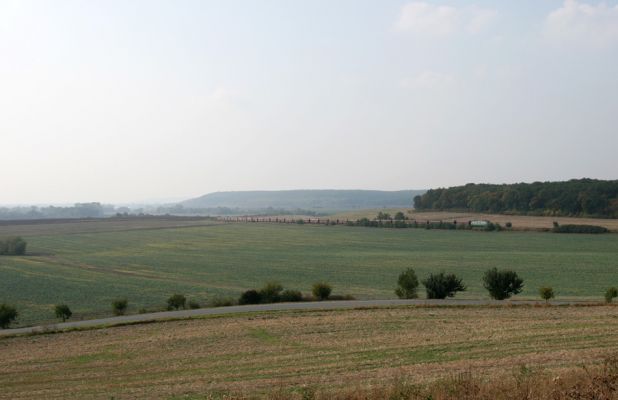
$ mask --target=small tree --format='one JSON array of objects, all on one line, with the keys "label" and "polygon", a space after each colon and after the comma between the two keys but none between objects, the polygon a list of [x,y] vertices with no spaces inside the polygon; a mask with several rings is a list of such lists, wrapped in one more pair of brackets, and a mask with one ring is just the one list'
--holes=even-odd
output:
[{"label": "small tree", "polygon": [[258,304],[262,302],[261,294],[257,291],[252,289],[253,290],[248,290],[242,293],[239,299],[238,303],[241,305],[254,304]]},{"label": "small tree", "polygon": [[332,288],[328,283],[324,282],[318,282],[313,285],[312,289],[312,293],[314,297],[321,301],[323,300],[327,300],[332,292]]},{"label": "small tree", "polygon": [[271,281],[271,282],[266,283],[264,287],[260,291],[261,301],[264,303],[274,303],[280,301],[280,295],[283,290],[283,286],[278,282]]},{"label": "small tree", "polygon": [[414,270],[410,268],[400,274],[398,280],[398,286],[395,291],[395,293],[399,298],[404,299],[413,299],[418,297],[417,291],[419,284],[419,282]]},{"label": "small tree", "polygon": [[4,304],[0,304],[0,328],[4,329],[9,328],[11,324],[16,320],[18,316],[18,312],[14,307]]},{"label": "small tree", "polygon": [[403,212],[400,211],[395,214],[394,219],[398,221],[402,221],[405,220],[405,216]]},{"label": "small tree", "polygon": [[607,303],[612,303],[613,299],[617,297],[618,297],[618,288],[614,287],[608,288],[605,294],[605,299]]},{"label": "small tree", "polygon": [[72,312],[67,304],[60,304],[55,306],[55,316],[62,319],[62,322],[64,322],[72,316]]},{"label": "small tree", "polygon": [[555,298],[555,294],[552,287],[541,287],[539,290],[539,294],[542,299],[543,299],[548,303],[550,299]]},{"label": "small tree", "polygon": [[112,302],[112,309],[115,315],[120,316],[120,315],[124,315],[128,307],[128,300],[123,298],[124,299],[117,299],[113,301]]},{"label": "small tree", "polygon": [[380,220],[389,220],[391,218],[390,215],[390,214],[383,212],[380,211],[377,216],[377,219]]},{"label": "small tree", "polygon": [[466,290],[466,287],[463,285],[462,280],[453,274],[445,274],[443,271],[438,274],[432,274],[426,279],[421,282],[425,286],[428,299],[444,299],[447,297],[454,297],[457,292]]},{"label": "small tree", "polygon": [[498,271],[497,268],[493,268],[485,272],[483,279],[484,287],[488,290],[490,295],[493,299],[500,300],[508,299],[513,295],[519,294],[523,289],[523,280],[518,276],[516,272],[509,270]]},{"label": "small tree", "polygon": [[185,309],[186,307],[186,298],[184,295],[180,294],[175,294],[170,297],[169,297],[167,301],[168,309],[169,310],[173,309],[178,310],[181,308]]}]

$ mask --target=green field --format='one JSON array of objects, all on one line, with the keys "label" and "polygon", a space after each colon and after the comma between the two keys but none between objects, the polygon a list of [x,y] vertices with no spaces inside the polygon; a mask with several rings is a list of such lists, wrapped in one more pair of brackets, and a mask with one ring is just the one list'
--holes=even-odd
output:
[{"label": "green field", "polygon": [[216,224],[211,226],[130,230],[111,232],[77,233],[69,230],[59,234],[29,235],[23,232],[29,243],[30,257],[0,257],[0,301],[15,305],[20,313],[19,324],[24,325],[53,320],[52,305],[62,302],[69,304],[78,318],[109,315],[110,301],[117,297],[128,297],[132,313],[143,307],[152,308],[163,306],[167,297],[176,292],[204,302],[216,296],[238,296],[242,290],[259,286],[267,280],[278,280],[288,287],[308,292],[313,282],[324,279],[333,285],[335,293],[352,295],[358,298],[392,298],[394,285],[399,271],[412,266],[421,278],[433,271],[455,272],[463,278],[469,290],[460,297],[487,298],[480,281],[483,271],[491,267],[515,269],[525,280],[525,291],[519,297],[536,297],[538,288],[543,285],[552,285],[560,298],[601,298],[606,288],[618,284],[618,235],[560,235],[548,233],[516,232],[495,233],[409,229],[399,230],[328,226],[257,224]]}]

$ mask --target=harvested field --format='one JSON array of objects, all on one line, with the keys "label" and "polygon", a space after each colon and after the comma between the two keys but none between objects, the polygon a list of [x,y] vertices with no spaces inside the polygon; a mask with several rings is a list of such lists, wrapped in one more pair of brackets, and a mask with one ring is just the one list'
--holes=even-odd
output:
[{"label": "harvested field", "polygon": [[614,306],[577,307],[429,307],[320,312],[273,313],[148,324],[69,333],[0,339],[0,346],[3,356],[0,360],[0,399],[44,399],[197,399],[209,393],[262,393],[276,389],[289,393],[305,388],[334,390],[383,384],[403,375],[410,383],[424,384],[463,373],[469,373],[487,379],[513,375],[523,369],[559,373],[584,365],[596,364],[618,348],[618,308]]},{"label": "harvested field", "polygon": [[565,217],[529,216],[519,215],[489,214],[443,211],[418,211],[402,209],[370,209],[336,214],[329,218],[336,218],[356,220],[364,217],[372,219],[381,211],[386,212],[393,216],[396,212],[401,211],[410,219],[415,219],[419,221],[437,221],[465,223],[471,220],[488,220],[495,223],[499,223],[503,226],[508,222],[512,222],[514,230],[537,230],[552,229],[554,221],[562,225],[571,224],[575,224],[596,225],[605,227],[611,231],[618,232],[618,219],[585,218]]}]

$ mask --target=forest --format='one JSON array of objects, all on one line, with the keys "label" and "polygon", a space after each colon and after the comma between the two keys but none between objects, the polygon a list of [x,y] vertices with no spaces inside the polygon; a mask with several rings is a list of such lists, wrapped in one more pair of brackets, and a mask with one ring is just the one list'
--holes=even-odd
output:
[{"label": "forest", "polygon": [[561,182],[544,182],[505,184],[468,184],[456,187],[432,189],[414,198],[414,205],[417,210],[451,210],[496,213],[561,216],[584,216],[618,218],[618,180],[575,179]]}]

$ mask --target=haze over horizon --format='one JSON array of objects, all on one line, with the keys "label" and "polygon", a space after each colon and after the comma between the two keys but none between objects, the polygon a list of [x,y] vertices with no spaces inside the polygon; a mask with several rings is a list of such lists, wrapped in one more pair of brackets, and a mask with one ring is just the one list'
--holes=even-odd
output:
[{"label": "haze over horizon", "polygon": [[470,183],[513,183],[581,178],[618,179],[618,145],[618,0],[434,1],[237,1],[60,1],[6,0],[0,3],[0,165],[3,183],[0,204],[40,204],[81,202],[128,203],[159,199],[187,199],[218,191],[301,189],[425,189]]}]

